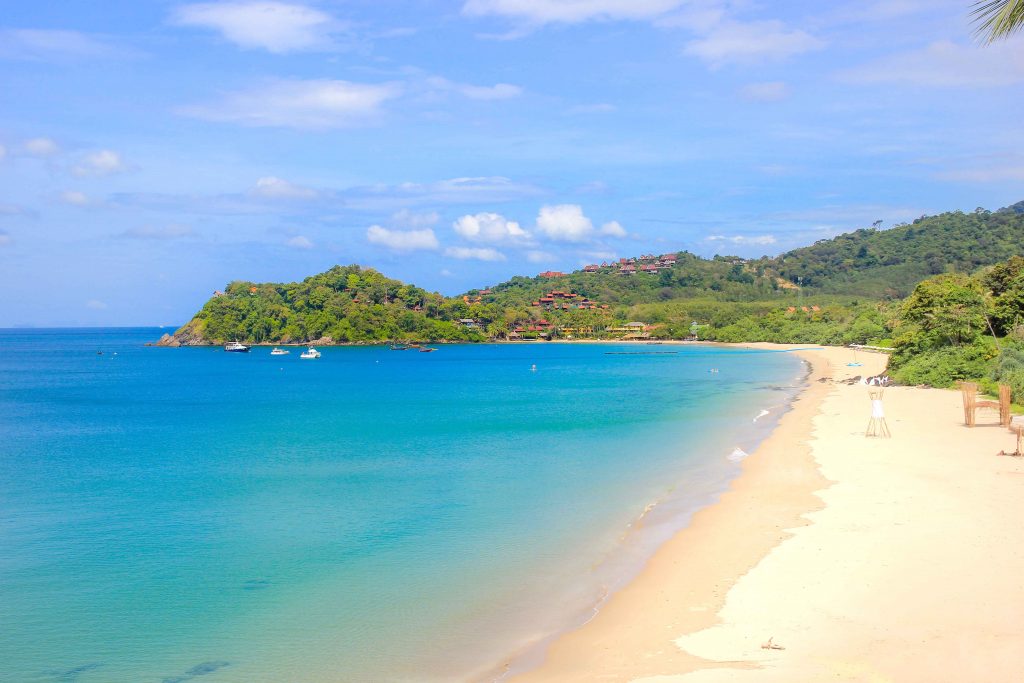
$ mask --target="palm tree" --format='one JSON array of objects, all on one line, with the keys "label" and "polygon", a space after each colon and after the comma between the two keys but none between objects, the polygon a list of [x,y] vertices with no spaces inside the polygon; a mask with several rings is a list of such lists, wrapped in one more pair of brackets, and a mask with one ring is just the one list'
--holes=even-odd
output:
[{"label": "palm tree", "polygon": [[1024,28],[1024,0],[979,0],[974,3],[971,13],[977,26],[977,33],[987,45],[997,40],[1003,39]]}]

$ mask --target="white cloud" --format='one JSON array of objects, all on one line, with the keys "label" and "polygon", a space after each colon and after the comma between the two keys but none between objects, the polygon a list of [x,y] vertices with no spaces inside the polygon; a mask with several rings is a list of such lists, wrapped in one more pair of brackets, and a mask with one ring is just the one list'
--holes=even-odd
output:
[{"label": "white cloud", "polygon": [[270,1],[192,3],[176,9],[172,16],[172,22],[179,25],[211,29],[218,32],[227,40],[243,48],[252,49],[264,49],[272,53],[281,54],[291,52],[330,49],[332,45],[331,33],[343,27],[330,16],[314,8],[299,4]]},{"label": "white cloud", "polygon": [[570,242],[580,242],[588,240],[593,232],[593,225],[590,219],[584,215],[581,206],[570,204],[546,206],[541,207],[536,223],[537,230],[552,240]]},{"label": "white cloud", "polygon": [[604,235],[612,237],[624,238],[629,234],[618,221],[611,221],[602,225],[600,232]]},{"label": "white cloud", "polygon": [[25,29],[0,30],[0,58],[33,61],[68,62],[85,58],[112,57],[128,53],[78,31],[65,30]]},{"label": "white cloud", "polygon": [[593,104],[586,104],[573,106],[566,110],[566,113],[571,115],[601,113],[607,113],[616,111],[617,107],[615,105],[608,103],[597,103]]},{"label": "white cloud", "polygon": [[492,86],[481,86],[454,82],[442,77],[428,77],[425,82],[428,87],[436,91],[448,91],[460,94],[469,99],[480,100],[498,100],[514,98],[522,94],[523,89],[519,86],[503,83],[499,83]]},{"label": "white cloud", "polygon": [[61,193],[60,199],[63,203],[76,206],[86,206],[91,202],[85,193],[78,191],[66,191]]},{"label": "white cloud", "polygon": [[153,226],[149,225],[130,229],[125,231],[118,236],[124,238],[146,240],[172,240],[185,238],[193,236],[194,232],[190,226],[177,224],[172,224],[164,226]]},{"label": "white cloud", "polygon": [[494,176],[490,177],[463,177],[443,180],[430,183],[417,183],[409,182],[392,185],[383,184],[350,188],[341,192],[340,196],[349,208],[368,211],[393,210],[398,207],[414,205],[463,204],[482,204],[507,201],[541,194],[541,190],[535,186],[517,182],[505,177]]},{"label": "white cloud", "polygon": [[391,216],[391,224],[405,228],[421,228],[433,226],[437,223],[440,218],[439,214],[434,211],[420,213],[411,211],[408,209],[402,209]]},{"label": "white cloud", "polygon": [[720,67],[729,64],[759,64],[768,61],[779,61],[799,54],[818,49],[825,45],[822,41],[800,30],[787,28],[781,21],[767,20],[745,23],[726,21],[717,25],[701,37],[688,43],[684,49],[685,53],[696,57],[713,67]]},{"label": "white cloud", "polygon": [[326,129],[344,127],[372,122],[382,103],[399,95],[401,90],[396,83],[364,84],[338,80],[317,79],[313,80],[274,80],[252,89],[227,93],[219,103],[181,107],[180,114],[211,121],[236,123],[257,127],[290,127],[304,129]]},{"label": "white cloud", "polygon": [[398,230],[391,230],[375,224],[368,229],[366,235],[368,241],[397,251],[434,250],[439,248],[439,243],[433,230],[429,229],[402,231]]},{"label": "white cloud", "polygon": [[768,245],[776,243],[777,239],[772,235],[756,235],[752,236],[742,235],[734,235],[730,236],[720,235],[710,235],[704,239],[709,242],[721,242],[730,243],[736,245]]},{"label": "white cloud", "polygon": [[592,20],[638,20],[654,18],[684,4],[684,0],[466,0],[461,12],[470,16],[504,16],[533,24],[558,23],[577,23]]},{"label": "white cloud", "polygon": [[543,263],[550,262],[556,259],[556,255],[549,252],[537,250],[533,250],[526,253],[527,260],[532,263]]},{"label": "white cloud", "polygon": [[454,273],[448,269],[443,269],[438,273],[442,276],[446,277],[450,277],[454,275]]},{"label": "white cloud", "polygon": [[457,247],[450,247],[445,250],[445,255],[454,258],[466,260],[471,259],[485,261],[502,261],[506,260],[505,255],[495,249],[491,248]]},{"label": "white cloud", "polygon": [[42,137],[25,140],[22,146],[26,154],[39,157],[47,157],[56,155],[60,152],[60,148],[58,144],[51,139]]},{"label": "white cloud", "polygon": [[85,302],[85,307],[89,309],[96,310],[104,310],[108,308],[108,306],[105,302],[95,299],[91,299]]},{"label": "white cloud", "polygon": [[252,193],[258,196],[271,199],[311,199],[317,197],[317,192],[309,188],[297,185],[280,178],[270,176],[257,179]]},{"label": "white cloud", "polygon": [[594,180],[586,183],[576,188],[575,192],[583,194],[607,194],[611,192],[611,187],[606,182],[599,180]]},{"label": "white cloud", "polygon": [[4,145],[0,145],[0,161],[2,161],[7,155],[7,149]]},{"label": "white cloud", "polygon": [[290,247],[300,249],[310,249],[314,247],[314,243],[309,238],[300,235],[288,239],[285,244]]},{"label": "white cloud", "polygon": [[772,81],[770,82],[751,83],[742,87],[739,92],[742,97],[747,100],[761,102],[774,102],[783,100],[789,96],[791,89],[787,83],[780,81]]},{"label": "white cloud", "polygon": [[78,177],[103,176],[125,171],[128,167],[117,152],[110,150],[100,150],[84,156],[79,163],[72,167],[71,172]]},{"label": "white cloud", "polygon": [[969,168],[951,170],[938,173],[936,177],[943,180],[963,182],[985,183],[1007,181],[1024,181],[1024,165],[1014,166],[1007,166],[1003,165],[981,168]]},{"label": "white cloud", "polygon": [[11,236],[6,231],[0,230],[0,247],[2,247],[10,245],[12,241]]},{"label": "white cloud", "polygon": [[529,238],[529,234],[521,228],[518,222],[509,220],[499,214],[487,212],[471,215],[465,215],[456,220],[452,226],[456,233],[470,241],[489,242],[495,243],[521,241]]},{"label": "white cloud", "polygon": [[905,84],[930,87],[1005,87],[1024,82],[1024,61],[1021,57],[1024,41],[1019,39],[999,42],[981,49],[977,47],[960,45],[949,41],[933,42],[925,48],[892,54],[866,64],[840,72],[837,77],[844,82],[860,84]]}]

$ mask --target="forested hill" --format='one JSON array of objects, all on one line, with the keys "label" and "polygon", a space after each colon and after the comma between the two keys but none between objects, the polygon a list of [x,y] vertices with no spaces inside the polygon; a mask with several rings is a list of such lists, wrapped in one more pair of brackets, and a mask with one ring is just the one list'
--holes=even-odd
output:
[{"label": "forested hill", "polygon": [[520,334],[524,336],[551,336],[557,330],[586,330],[587,336],[608,329],[620,329],[628,321],[648,321],[660,326],[660,333],[678,337],[688,333],[690,321],[709,322],[713,329],[731,326],[743,315],[761,315],[807,305],[818,311],[832,304],[847,308],[846,313],[832,312],[825,317],[849,318],[853,309],[868,302],[892,300],[908,295],[917,283],[934,274],[952,271],[968,273],[1024,253],[1024,206],[1024,202],[997,211],[949,212],[885,230],[862,229],[772,258],[748,259],[722,256],[706,259],[684,251],[593,264],[572,273],[545,273],[532,277],[519,277],[456,297],[446,297],[357,266],[336,267],[297,283],[232,282],[223,292],[217,292],[192,319],[164,344],[221,343],[228,340],[269,343],[310,341],[363,342],[394,340],[436,340],[475,341]]},{"label": "forested hill", "polygon": [[864,296],[893,298],[906,296],[918,282],[932,275],[950,271],[971,273],[981,266],[990,265],[1024,253],[1024,201],[994,212],[978,209],[971,213],[949,212],[916,220],[887,230],[864,229],[819,242],[761,262],[787,280],[825,292]]},{"label": "forested hill", "polygon": [[[557,279],[557,285],[602,301],[626,305],[656,302],[682,298],[709,297],[726,301],[764,300],[801,285],[805,292],[885,299],[903,298],[923,279],[946,271],[973,272],[979,267],[999,263],[1015,255],[1024,255],[1024,201],[994,212],[981,209],[969,214],[957,211],[926,217],[888,229],[866,228],[815,243],[772,258],[746,259],[718,256],[708,260],[682,251],[672,268],[659,268],[653,273],[638,272],[635,277],[622,277],[622,263],[598,264],[595,272],[575,271]],[[506,305],[523,305],[541,296],[552,284],[550,277],[517,277],[489,288],[494,300]],[[636,268],[645,264],[637,259]]]}]

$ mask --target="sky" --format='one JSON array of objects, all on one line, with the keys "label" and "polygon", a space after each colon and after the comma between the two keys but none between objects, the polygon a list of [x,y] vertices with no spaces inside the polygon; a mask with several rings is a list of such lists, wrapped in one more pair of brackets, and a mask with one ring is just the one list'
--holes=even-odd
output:
[{"label": "sky", "polygon": [[57,3],[0,0],[0,326],[179,325],[230,280],[296,281],[337,264],[358,263],[447,295],[546,270],[570,270],[620,256],[686,250],[699,254],[772,255],[881,220],[885,227],[943,211],[1001,207],[1024,199],[1024,36],[983,47],[972,34],[969,0],[894,0],[778,3],[750,0],[263,0],[209,1],[67,0]]}]

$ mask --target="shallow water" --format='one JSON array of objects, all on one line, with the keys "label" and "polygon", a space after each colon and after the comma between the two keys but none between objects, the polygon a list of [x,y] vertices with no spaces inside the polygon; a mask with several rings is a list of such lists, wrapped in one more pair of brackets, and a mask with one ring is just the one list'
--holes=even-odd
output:
[{"label": "shallow water", "polygon": [[[523,344],[442,346],[437,353],[395,352],[381,347],[325,348],[320,360],[269,356],[269,348],[236,355],[209,348],[165,349],[142,346],[163,333],[156,329],[0,331],[0,681],[141,682],[174,683],[450,680],[493,663],[527,640],[573,624],[694,510],[714,499],[738,469],[728,457],[737,447],[749,453],[790,400],[801,366],[793,355],[701,347],[656,347],[673,353],[635,355],[636,346]],[[654,503],[639,530],[635,522]]]}]

